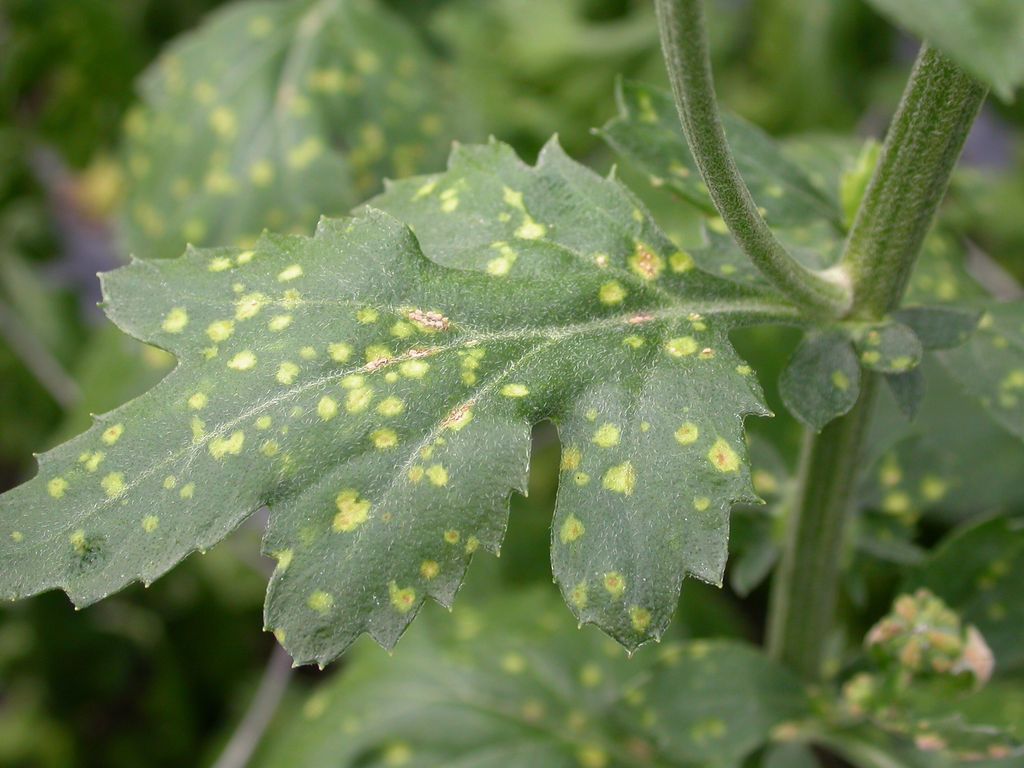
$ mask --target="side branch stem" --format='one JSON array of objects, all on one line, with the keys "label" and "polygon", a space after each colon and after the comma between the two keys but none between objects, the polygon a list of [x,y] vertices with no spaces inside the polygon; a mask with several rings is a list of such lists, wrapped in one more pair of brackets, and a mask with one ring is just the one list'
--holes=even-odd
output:
[{"label": "side branch stem", "polygon": [[784,295],[812,314],[836,316],[844,313],[850,305],[850,292],[841,271],[815,272],[796,261],[775,237],[764,220],[738,170],[723,129],[715,95],[705,24],[703,0],[656,0],[662,48],[679,115],[686,138],[714,204],[736,241],[751,261]]}]

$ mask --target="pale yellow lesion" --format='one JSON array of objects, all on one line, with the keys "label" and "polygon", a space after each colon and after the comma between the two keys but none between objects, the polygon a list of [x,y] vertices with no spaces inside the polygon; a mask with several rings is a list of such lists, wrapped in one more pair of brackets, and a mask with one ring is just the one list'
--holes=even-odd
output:
[{"label": "pale yellow lesion", "polygon": [[400,588],[394,580],[389,583],[389,596],[392,606],[401,613],[407,613],[415,606],[416,600],[416,591],[411,587]]},{"label": "pale yellow lesion", "polygon": [[172,334],[177,334],[182,332],[188,324],[189,320],[189,316],[187,310],[182,307],[174,307],[165,315],[161,326],[163,331]]},{"label": "pale yellow lesion", "polygon": [[631,495],[634,491],[636,480],[636,474],[632,464],[629,460],[620,464],[613,466],[607,470],[602,479],[603,488],[607,490],[625,495]]},{"label": "pale yellow lesion", "polygon": [[351,532],[368,521],[372,502],[361,497],[356,489],[343,489],[337,496],[335,502],[338,511],[333,520],[332,527],[335,532]]}]

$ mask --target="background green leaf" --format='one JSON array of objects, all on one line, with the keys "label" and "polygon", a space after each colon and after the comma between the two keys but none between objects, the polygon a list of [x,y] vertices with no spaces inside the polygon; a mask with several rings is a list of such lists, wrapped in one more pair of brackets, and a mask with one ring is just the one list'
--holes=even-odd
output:
[{"label": "background green leaf", "polygon": [[710,641],[672,642],[629,658],[592,628],[578,631],[546,590],[462,605],[452,618],[430,609],[390,658],[373,647],[358,646],[346,672],[318,688],[269,740],[255,765],[265,768],[288,765],[312,768],[407,764],[421,766],[553,766],[601,768],[706,764],[733,766],[768,739],[776,725],[808,715],[808,701],[797,680],[752,648],[736,642]]},{"label": "background green leaf", "polygon": [[126,249],[140,256],[177,256],[187,242],[199,245],[251,245],[262,230],[309,232],[320,215],[341,214],[379,189],[383,176],[402,176],[439,166],[454,134],[437,65],[409,26],[371,0],[257,0],[232,5],[214,14],[202,27],[175,42],[149,71],[142,82],[143,102],[126,117],[124,157],[128,180],[121,228]]},{"label": "background green leaf", "polygon": [[943,50],[975,76],[988,83],[1003,100],[1011,101],[1015,89],[1024,82],[1024,50],[1019,42],[1024,38],[1024,6],[1014,0],[867,0],[891,20]]}]

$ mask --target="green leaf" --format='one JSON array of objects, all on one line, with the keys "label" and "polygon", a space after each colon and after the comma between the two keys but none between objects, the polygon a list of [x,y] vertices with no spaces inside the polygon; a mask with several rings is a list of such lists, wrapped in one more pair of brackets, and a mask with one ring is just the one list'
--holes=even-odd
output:
[{"label": "green leaf", "polygon": [[[1024,459],[1024,443],[995,424],[980,404],[963,391],[937,361],[926,361],[921,367],[928,379],[928,389],[912,434],[893,434],[879,440],[880,458],[876,466],[865,474],[863,489],[864,503],[898,519],[912,521],[923,515],[952,524],[1004,509],[1011,510],[1024,503],[1024,489],[1017,478]],[[890,411],[880,410],[875,422],[879,430],[891,430],[896,421]]]},{"label": "green leaf", "polygon": [[897,322],[888,321],[883,323],[851,324],[848,327],[861,362],[866,368],[888,374],[901,374],[918,367],[923,353],[922,345],[913,331],[907,326]]},{"label": "green leaf", "polygon": [[906,373],[885,373],[885,379],[900,411],[909,420],[913,420],[917,415],[927,389],[926,379],[920,368],[916,367]]},{"label": "green leaf", "polygon": [[129,182],[121,225],[127,249],[141,256],[178,256],[187,242],[199,245],[251,245],[262,230],[310,232],[320,214],[341,214],[378,189],[384,175],[407,175],[441,165],[451,136],[436,66],[412,30],[374,2],[293,0],[275,3],[260,0],[231,5],[211,17],[201,28],[174,43],[142,80],[142,102],[126,119],[124,156]]},{"label": "green leaf", "polygon": [[980,313],[969,308],[933,306],[912,306],[899,309],[893,313],[894,319],[911,329],[924,349],[949,349],[962,345],[975,330],[980,319]]},{"label": "green leaf", "polygon": [[995,420],[1014,435],[1024,438],[1024,300],[1000,304],[990,303],[979,321],[977,331],[963,346],[940,353],[940,359],[953,376],[961,383],[968,392],[978,399]]},{"label": "green leaf", "polygon": [[831,421],[848,412],[856,403],[860,390],[860,365],[847,335],[838,329],[810,334],[803,339],[780,378],[780,393],[788,409],[803,423],[818,432]]},{"label": "green leaf", "polygon": [[[612,148],[645,170],[656,185],[666,185],[693,204],[714,215],[715,209],[684,139],[673,99],[667,91],[635,82],[621,82],[617,91],[619,114],[598,131]],[[738,117],[727,114],[722,119],[740,171],[769,224],[774,228],[797,228],[826,222],[837,227],[841,219],[834,203],[816,188],[799,167],[788,160],[770,138],[759,129]]]},{"label": "green leaf", "polygon": [[627,659],[594,630],[577,631],[546,593],[530,592],[463,607],[451,618],[430,610],[392,657],[372,647],[358,646],[345,672],[318,688],[270,739],[255,762],[256,767],[341,768],[406,764],[425,768],[462,765],[501,767],[627,768],[638,766],[738,765],[741,759],[767,741],[776,725],[809,715],[807,699],[797,680],[751,647],[733,642],[674,642]]},{"label": "green leaf", "polygon": [[[372,208],[356,219],[322,221],[315,238],[265,235],[253,249],[192,250],[182,259],[134,263],[104,277],[108,314],[128,333],[175,353],[180,366],[150,393],[97,420],[92,430],[41,458],[39,477],[0,499],[0,595],[14,598],[58,586],[85,605],[137,579],[150,582],[191,551],[212,546],[259,505],[272,509],[265,549],[279,560],[268,594],[266,621],[298,661],[327,662],[365,630],[390,647],[428,596],[450,605],[472,553],[479,547],[496,552],[504,530],[509,492],[525,488],[531,426],[547,418],[558,425],[564,471],[553,528],[553,561],[559,583],[580,621],[597,623],[629,648],[664,633],[686,574],[720,584],[725,559],[729,506],[734,500],[754,501],[742,438],[743,416],[766,413],[753,372],[732,351],[727,333],[741,323],[791,316],[792,309],[691,268],[618,182],[589,173],[550,144],[534,168],[523,164],[507,146],[494,144],[457,150],[448,173],[395,185],[384,202],[400,208],[404,199],[420,240],[394,218]],[[426,254],[484,270],[453,270],[424,258]]]},{"label": "green leaf", "polygon": [[1015,0],[867,0],[877,9],[895,23],[942,49],[973,75],[988,83],[1003,100],[1011,100],[1015,89],[1024,82],[1024,50],[1020,43],[1024,36],[1024,6]]},{"label": "green leaf", "polygon": [[1024,604],[1019,598],[1020,585],[1024,579],[1024,519],[1009,517],[998,517],[957,530],[943,542],[908,582],[906,589],[927,588],[941,597],[963,616],[964,621],[977,626],[993,651],[998,673],[1021,669],[1024,664]]}]

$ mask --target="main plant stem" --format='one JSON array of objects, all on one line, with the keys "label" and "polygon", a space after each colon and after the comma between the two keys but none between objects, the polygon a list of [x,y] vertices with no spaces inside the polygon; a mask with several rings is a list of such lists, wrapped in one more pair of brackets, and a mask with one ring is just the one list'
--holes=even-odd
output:
[{"label": "main plant stem", "polygon": [[[927,46],[922,48],[857,215],[838,268],[828,273],[809,271],[790,256],[768,228],[739,173],[722,128],[713,85],[702,0],[655,0],[663,51],[684,134],[717,209],[736,240],[755,266],[806,314],[879,319],[899,305],[915,261],[942,198],[970,128],[985,97],[986,90],[943,55]],[[789,522],[788,541],[773,583],[767,640],[771,653],[810,680],[820,677],[834,623],[844,536],[877,386],[877,374],[865,373],[857,406],[817,434],[807,433],[802,451],[798,497]]]},{"label": "main plant stem", "polygon": [[764,220],[738,170],[723,129],[715,95],[705,26],[703,0],[656,0],[662,48],[680,119],[686,139],[716,208],[738,244],[752,262],[774,286],[798,305],[819,314],[837,316],[849,309],[851,295],[841,271],[826,273],[812,271],[795,260],[775,237]]},{"label": "main plant stem", "polygon": [[851,230],[841,265],[852,277],[854,289],[853,315],[875,320],[897,307],[901,300],[921,246],[948,187],[949,181],[966,139],[986,95],[986,89],[939,51],[925,45],[921,50]]},{"label": "main plant stem", "polygon": [[[858,213],[841,262],[852,278],[854,291],[853,315],[876,320],[897,307],[969,131],[983,101],[986,90],[938,52],[925,45],[921,51]],[[820,678],[834,621],[845,530],[858,475],[878,377],[868,372],[863,379],[861,399],[850,413],[827,426],[820,434],[807,433],[802,453],[798,497],[790,519],[787,544],[773,584],[769,614],[768,647],[772,654],[808,679]]]},{"label": "main plant stem", "polygon": [[770,654],[806,678],[815,679],[820,675],[833,628],[846,523],[857,481],[857,468],[863,458],[864,443],[877,385],[877,375],[866,372],[862,379],[860,400],[848,414],[832,422],[817,434],[809,430],[805,433],[798,478],[798,494],[791,509],[784,552],[773,580],[767,634],[767,644]]}]

